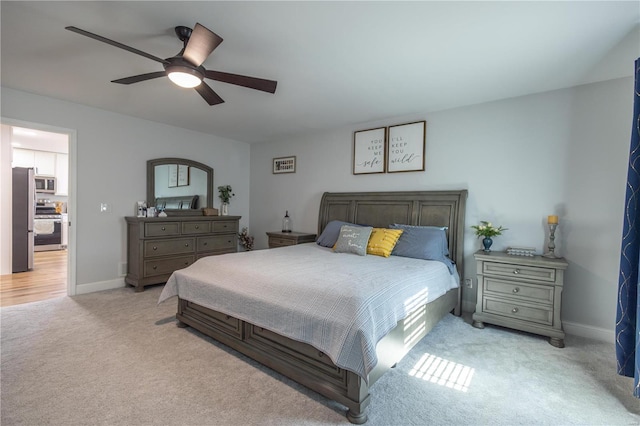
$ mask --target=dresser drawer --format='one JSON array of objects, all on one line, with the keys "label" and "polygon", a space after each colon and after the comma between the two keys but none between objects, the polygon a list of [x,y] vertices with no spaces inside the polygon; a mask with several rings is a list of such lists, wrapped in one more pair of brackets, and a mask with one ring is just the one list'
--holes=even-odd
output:
[{"label": "dresser drawer", "polygon": [[526,266],[522,265],[512,265],[504,263],[485,261],[483,264],[483,273],[487,275],[499,276],[543,282],[547,282],[554,283],[556,276],[556,269],[552,268]]},{"label": "dresser drawer", "polygon": [[218,331],[229,334],[240,339],[243,337],[242,332],[242,321],[232,316],[200,306],[184,300],[179,302],[186,305],[184,307],[189,309],[189,315],[201,321],[206,323],[214,328]]},{"label": "dresser drawer", "polygon": [[517,302],[519,301],[500,300],[487,297],[483,299],[483,312],[490,314],[500,315],[516,319],[547,325],[553,325],[553,309],[551,306],[547,307],[536,307],[529,305],[524,305]]},{"label": "dresser drawer", "polygon": [[483,281],[485,295],[496,295],[509,297],[513,299],[521,299],[526,301],[530,301],[548,304],[553,304],[554,292],[554,286],[550,285],[534,285],[496,279],[488,277],[485,277]]},{"label": "dresser drawer", "polygon": [[148,260],[144,262],[144,277],[148,277],[160,275],[171,274],[173,271],[184,268],[192,264],[195,260],[194,255],[184,256],[152,260]]},{"label": "dresser drawer", "polygon": [[180,227],[178,222],[159,222],[155,223],[144,223],[145,235],[146,237],[169,236],[175,236],[180,235]]},{"label": "dresser drawer", "polygon": [[206,221],[202,222],[182,222],[182,235],[199,234],[205,234],[210,232],[210,222]]},{"label": "dresser drawer", "polygon": [[237,225],[237,221],[212,221],[212,227],[211,231],[216,233],[229,232],[237,233],[238,231]]},{"label": "dresser drawer", "polygon": [[227,235],[221,235],[202,237],[198,237],[197,242],[197,251],[199,252],[228,249],[236,249],[236,238],[235,234],[229,234]]},{"label": "dresser drawer", "polygon": [[195,250],[195,238],[178,238],[180,239],[164,240],[152,240],[144,242],[144,257],[153,257],[174,254],[178,254],[193,253]]}]

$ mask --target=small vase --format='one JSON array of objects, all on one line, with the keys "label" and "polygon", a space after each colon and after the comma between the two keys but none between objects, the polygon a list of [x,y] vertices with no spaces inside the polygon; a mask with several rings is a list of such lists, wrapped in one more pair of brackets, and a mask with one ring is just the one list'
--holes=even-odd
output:
[{"label": "small vase", "polygon": [[228,214],[228,203],[222,203],[221,208],[221,215],[223,216],[227,216]]},{"label": "small vase", "polygon": [[486,252],[491,252],[490,248],[493,242],[491,238],[490,237],[486,237],[482,240],[483,248],[484,246],[483,251]]}]

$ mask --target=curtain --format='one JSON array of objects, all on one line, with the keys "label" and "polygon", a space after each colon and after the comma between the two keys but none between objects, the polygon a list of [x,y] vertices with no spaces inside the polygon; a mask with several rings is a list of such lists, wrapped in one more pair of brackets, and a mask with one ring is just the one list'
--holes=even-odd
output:
[{"label": "curtain", "polygon": [[633,396],[640,398],[640,253],[640,57],[635,63],[634,106],[627,182],[624,215],[618,293],[618,299],[616,325],[616,353],[618,374],[634,378]]}]

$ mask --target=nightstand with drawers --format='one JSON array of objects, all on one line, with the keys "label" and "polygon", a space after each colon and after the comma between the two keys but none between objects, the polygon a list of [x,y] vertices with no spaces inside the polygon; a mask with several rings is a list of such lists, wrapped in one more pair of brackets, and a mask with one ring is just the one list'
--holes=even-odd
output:
[{"label": "nightstand with drawers", "polygon": [[316,234],[305,233],[299,232],[283,232],[279,231],[277,232],[267,232],[269,248],[273,248],[294,245],[311,242],[315,242]]},{"label": "nightstand with drawers", "polygon": [[563,259],[538,256],[529,257],[509,255],[503,252],[489,252],[479,251],[474,254],[476,260],[478,281],[476,310],[473,316],[473,327],[484,328],[484,322],[541,335],[548,336],[550,344],[560,348],[564,347],[564,335],[561,319],[561,299],[564,280],[564,272],[569,264]]}]

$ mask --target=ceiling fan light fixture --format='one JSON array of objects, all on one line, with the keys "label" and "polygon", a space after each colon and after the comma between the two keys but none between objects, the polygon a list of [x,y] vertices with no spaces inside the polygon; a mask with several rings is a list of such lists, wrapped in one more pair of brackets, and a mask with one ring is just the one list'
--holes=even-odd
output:
[{"label": "ceiling fan light fixture", "polygon": [[201,84],[203,77],[201,73],[196,70],[183,66],[171,66],[166,68],[167,75],[172,82],[181,87],[188,88],[193,88]]}]

